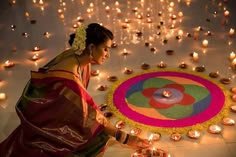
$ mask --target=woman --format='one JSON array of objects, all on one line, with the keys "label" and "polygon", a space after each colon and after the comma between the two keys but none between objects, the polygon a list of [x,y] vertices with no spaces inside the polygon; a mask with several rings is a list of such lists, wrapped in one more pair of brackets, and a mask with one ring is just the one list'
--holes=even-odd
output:
[{"label": "woman", "polygon": [[148,141],[135,136],[129,135],[121,131],[117,130],[107,122],[89,94],[87,93],[86,89],[88,85],[90,76],[90,63],[94,62],[101,65],[110,55],[110,49],[113,38],[112,32],[99,24],[93,23],[86,28],[81,25],[76,31],[76,33],[71,35],[69,42],[72,46],[72,48],[64,51],[37,72],[31,71],[31,78],[24,89],[23,93],[16,106],[16,110],[21,122],[21,123],[9,137],[4,142],[0,144],[0,157],[53,157],[76,156],[90,157],[97,156],[103,151],[104,147],[111,136],[115,137],[117,141],[137,149],[148,147],[149,145]]}]

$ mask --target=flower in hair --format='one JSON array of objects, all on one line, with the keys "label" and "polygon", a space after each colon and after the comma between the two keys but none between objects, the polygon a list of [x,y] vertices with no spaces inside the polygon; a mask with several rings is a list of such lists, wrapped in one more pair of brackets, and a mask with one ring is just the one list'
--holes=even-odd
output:
[{"label": "flower in hair", "polygon": [[82,25],[80,26],[76,29],[74,41],[73,42],[72,47],[74,50],[78,50],[78,53],[76,54],[80,55],[84,52],[83,51],[86,47],[86,26]]}]

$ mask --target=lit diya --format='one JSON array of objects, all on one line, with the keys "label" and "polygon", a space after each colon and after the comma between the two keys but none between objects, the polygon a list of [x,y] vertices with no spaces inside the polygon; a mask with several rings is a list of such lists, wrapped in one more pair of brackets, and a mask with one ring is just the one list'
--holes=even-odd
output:
[{"label": "lit diya", "polygon": [[167,66],[167,64],[162,61],[160,63],[159,62],[157,66],[160,68],[166,68]]},{"label": "lit diya", "polygon": [[125,124],[126,123],[122,121],[118,121],[115,126],[117,129],[121,129],[124,128]]},{"label": "lit diya", "polygon": [[141,37],[142,36],[142,32],[140,31],[136,31],[136,35],[139,37]]},{"label": "lit diya", "polygon": [[31,59],[33,61],[35,61],[39,59],[39,54],[37,53],[33,55]]},{"label": "lit diya", "polygon": [[235,112],[236,114],[236,105],[234,105],[230,107],[232,112]]},{"label": "lit diya", "polygon": [[217,134],[221,133],[222,130],[220,126],[216,125],[210,125],[208,129],[208,133],[209,132],[213,134]]},{"label": "lit diya", "polygon": [[113,82],[117,81],[118,80],[117,76],[108,76],[107,79],[108,81]]},{"label": "lit diya", "polygon": [[131,157],[143,157],[143,155],[137,152],[135,152],[131,154]]},{"label": "lit diya", "polygon": [[171,157],[170,153],[167,152],[161,149],[159,149],[155,147],[148,147],[148,148],[136,150],[132,155],[131,153],[131,157]]},{"label": "lit diya", "polygon": [[111,46],[111,48],[116,48],[118,46],[116,42],[113,42]]},{"label": "lit diya", "polygon": [[174,54],[174,50],[166,50],[166,54],[169,55],[173,55]]},{"label": "lit diya", "polygon": [[7,98],[6,94],[4,93],[0,93],[0,101],[6,100]]},{"label": "lit diya", "polygon": [[230,126],[235,125],[235,121],[233,119],[226,117],[228,118],[223,118],[223,120],[221,122],[222,124]]},{"label": "lit diya", "polygon": [[145,42],[145,46],[147,47],[151,44],[149,42]]},{"label": "lit diya", "polygon": [[195,130],[190,130],[189,132],[188,130],[187,136],[190,138],[194,139],[198,139],[200,136],[201,135],[199,131]]},{"label": "lit diya", "polygon": [[98,76],[99,74],[99,70],[92,70],[91,73],[92,76]]},{"label": "lit diya", "polygon": [[185,69],[189,66],[185,63],[183,61],[180,65],[179,63],[179,68],[184,69]]},{"label": "lit diya", "polygon": [[148,139],[150,141],[156,141],[160,140],[161,136],[161,134],[157,133],[153,133],[155,134],[151,134]]},{"label": "lit diya", "polygon": [[125,69],[124,73],[127,74],[132,74],[133,72],[133,70],[128,68],[125,68]]},{"label": "lit diya", "polygon": [[232,93],[235,93],[236,95],[236,87],[234,87],[230,89]]},{"label": "lit diya", "polygon": [[157,49],[154,47],[150,48],[151,53],[152,52],[155,52]]},{"label": "lit diya", "polygon": [[138,128],[134,128],[130,130],[130,132],[132,135],[136,135],[140,134],[142,130]]},{"label": "lit diya", "polygon": [[231,82],[232,81],[228,78],[224,78],[220,79],[220,82],[223,84],[230,84]]},{"label": "lit diya", "polygon": [[25,32],[23,34],[22,32],[22,36],[26,38],[30,37],[29,36],[29,34]]},{"label": "lit diya", "polygon": [[169,91],[163,90],[162,95],[163,97],[168,98],[172,95],[171,91]]},{"label": "lit diya", "polygon": [[35,20],[30,20],[31,25],[32,24],[36,24],[38,22]]},{"label": "lit diya", "polygon": [[231,97],[234,102],[236,102],[236,94],[235,94]]},{"label": "lit diya", "polygon": [[83,22],[84,20],[85,19],[81,16],[77,17],[77,19],[78,22]]},{"label": "lit diya", "polygon": [[105,111],[107,108],[108,107],[107,104],[101,104],[100,106],[99,104],[99,108],[101,111]]},{"label": "lit diya", "polygon": [[47,38],[51,37],[50,36],[50,33],[48,32],[44,32],[43,35]]},{"label": "lit diya", "polygon": [[12,62],[8,60],[4,63],[4,67],[6,68],[10,68],[15,66],[14,62]]},{"label": "lit diya", "polygon": [[33,51],[40,51],[40,48],[37,46],[36,45],[33,49]]},{"label": "lit diya", "polygon": [[180,141],[182,137],[182,135],[178,133],[172,133],[170,137],[171,140],[176,141]]},{"label": "lit diya", "polygon": [[105,91],[107,88],[107,86],[105,85],[100,85],[98,88],[99,91]]},{"label": "lit diya", "polygon": [[205,67],[202,65],[203,66],[199,66],[194,69],[198,72],[204,72],[205,71]]},{"label": "lit diya", "polygon": [[107,118],[109,118],[113,116],[113,113],[108,111],[109,112],[105,112],[103,115]]},{"label": "lit diya", "polygon": [[210,72],[209,75],[211,78],[215,78],[219,77],[219,72]]},{"label": "lit diya", "polygon": [[146,70],[150,68],[150,65],[146,63],[142,63],[141,68],[144,70]]}]

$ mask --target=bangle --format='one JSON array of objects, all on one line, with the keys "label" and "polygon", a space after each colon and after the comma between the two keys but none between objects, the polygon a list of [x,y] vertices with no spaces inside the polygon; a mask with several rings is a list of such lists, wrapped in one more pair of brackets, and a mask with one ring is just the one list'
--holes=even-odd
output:
[{"label": "bangle", "polygon": [[129,138],[129,134],[126,134],[126,137],[124,142],[123,143],[123,144],[127,144]]},{"label": "bangle", "polygon": [[117,130],[115,134],[115,137],[118,142],[121,138],[122,134],[123,133],[119,130]]}]

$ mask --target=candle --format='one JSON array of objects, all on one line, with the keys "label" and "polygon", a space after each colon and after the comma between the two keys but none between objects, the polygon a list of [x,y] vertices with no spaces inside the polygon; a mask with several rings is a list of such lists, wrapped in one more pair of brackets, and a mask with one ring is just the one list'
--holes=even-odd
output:
[{"label": "candle", "polygon": [[234,36],[235,30],[232,28],[230,28],[229,33],[228,33],[230,37]]},{"label": "candle", "polygon": [[233,52],[231,52],[229,58],[230,60],[234,60],[236,56],[236,54]]},{"label": "candle", "polygon": [[193,61],[197,62],[199,60],[199,56],[197,52],[193,52]]},{"label": "candle", "polygon": [[208,47],[208,40],[204,39],[202,42],[202,46],[204,47]]},{"label": "candle", "polygon": [[5,68],[9,68],[14,67],[15,64],[12,62],[8,60],[7,60],[4,65]]},{"label": "candle", "polygon": [[1,92],[0,95],[0,101],[6,100],[7,97],[6,94]]}]

